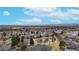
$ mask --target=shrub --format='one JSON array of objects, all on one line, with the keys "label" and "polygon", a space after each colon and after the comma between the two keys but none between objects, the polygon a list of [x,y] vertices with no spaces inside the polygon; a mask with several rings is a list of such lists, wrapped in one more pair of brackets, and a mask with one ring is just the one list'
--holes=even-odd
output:
[{"label": "shrub", "polygon": [[25,51],[27,47],[25,46],[27,45],[23,45],[22,47],[21,45],[21,51]]},{"label": "shrub", "polygon": [[59,46],[65,46],[66,45],[64,41],[63,40],[61,41],[60,42]]},{"label": "shrub", "polygon": [[60,50],[63,51],[65,50],[65,47],[61,46],[60,45]]}]

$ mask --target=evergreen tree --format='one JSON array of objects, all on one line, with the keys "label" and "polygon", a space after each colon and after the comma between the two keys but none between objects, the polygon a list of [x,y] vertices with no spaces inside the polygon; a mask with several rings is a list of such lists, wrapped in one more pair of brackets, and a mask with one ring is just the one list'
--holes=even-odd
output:
[{"label": "evergreen tree", "polygon": [[14,37],[16,36],[12,36],[11,41],[12,42],[11,45],[12,47],[16,45],[19,45],[17,44],[21,41],[20,40],[19,36]]},{"label": "evergreen tree", "polygon": [[65,46],[66,45],[64,41],[60,41],[59,47],[60,46]]},{"label": "evergreen tree", "polygon": [[17,42],[15,36],[12,36],[11,40],[12,44],[11,42],[11,47],[15,46]]},{"label": "evergreen tree", "polygon": [[60,44],[59,44],[61,52],[62,51],[66,50],[65,49],[66,43],[62,40],[60,40]]},{"label": "evergreen tree", "polygon": [[3,36],[6,36],[6,34],[7,33],[3,32]]},{"label": "evergreen tree", "polygon": [[17,34],[16,37],[17,43],[21,42],[20,41],[20,38]]},{"label": "evergreen tree", "polygon": [[65,32],[61,31],[61,35],[62,34]]},{"label": "evergreen tree", "polygon": [[30,39],[30,45],[34,45],[34,41],[32,37]]},{"label": "evergreen tree", "polygon": [[5,41],[5,39],[6,33],[4,32],[2,33],[3,41]]},{"label": "evergreen tree", "polygon": [[21,41],[23,44],[24,40],[24,36],[21,37]]}]

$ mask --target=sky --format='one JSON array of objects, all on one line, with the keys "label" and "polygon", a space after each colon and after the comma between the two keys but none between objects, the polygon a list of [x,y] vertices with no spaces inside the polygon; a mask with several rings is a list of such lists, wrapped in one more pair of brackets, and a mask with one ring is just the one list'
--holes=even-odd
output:
[{"label": "sky", "polygon": [[79,8],[77,7],[0,7],[0,25],[44,25],[59,24],[79,24]]}]

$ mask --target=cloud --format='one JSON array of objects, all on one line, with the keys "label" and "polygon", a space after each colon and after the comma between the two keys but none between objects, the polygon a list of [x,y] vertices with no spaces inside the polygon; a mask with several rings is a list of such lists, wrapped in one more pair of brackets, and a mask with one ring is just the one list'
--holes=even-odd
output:
[{"label": "cloud", "polygon": [[71,8],[73,9],[66,9],[66,11],[64,11],[60,8],[55,7],[51,8],[52,7],[47,8],[45,7],[41,7],[39,8],[25,8],[24,10],[24,14],[27,15],[40,18],[45,17],[52,18],[52,20],[79,20],[79,10],[77,9]]},{"label": "cloud", "polygon": [[20,19],[17,21],[22,22],[26,23],[26,22],[30,23],[35,22],[35,23],[38,22],[36,23],[42,22],[42,20],[38,18],[34,18],[30,19]]},{"label": "cloud", "polygon": [[51,20],[52,24],[62,24],[64,23],[60,20]]},{"label": "cloud", "polygon": [[29,8],[31,11],[39,13],[37,12],[41,13],[39,12],[44,13],[49,13],[57,9],[55,8],[57,7],[52,8],[48,7],[41,7],[37,8],[38,7],[34,8]]},{"label": "cloud", "polygon": [[56,10],[58,9],[55,7],[52,8],[48,7],[50,8],[46,7],[48,8],[44,7],[40,7],[38,8],[25,8],[24,11],[25,16],[26,15],[38,17],[47,17]]},{"label": "cloud", "polygon": [[15,25],[23,25],[23,23],[21,22],[16,21],[16,22],[10,24]]},{"label": "cloud", "polygon": [[71,9],[66,12],[65,13],[64,17],[65,15],[64,19],[65,18],[68,20],[79,20],[79,10],[75,9]]},{"label": "cloud", "polygon": [[3,11],[3,15],[5,16],[9,16],[10,14],[10,12],[8,11]]},{"label": "cloud", "polygon": [[42,20],[38,18],[26,19],[27,18],[23,19],[18,19],[15,23],[19,25],[36,25],[41,24]]}]

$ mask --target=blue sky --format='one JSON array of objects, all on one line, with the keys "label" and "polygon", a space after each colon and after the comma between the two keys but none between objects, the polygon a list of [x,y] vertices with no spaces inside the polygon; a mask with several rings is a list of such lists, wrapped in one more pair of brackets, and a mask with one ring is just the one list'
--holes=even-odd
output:
[{"label": "blue sky", "polygon": [[79,24],[79,8],[77,7],[0,7],[0,25],[41,25],[56,24]]}]

